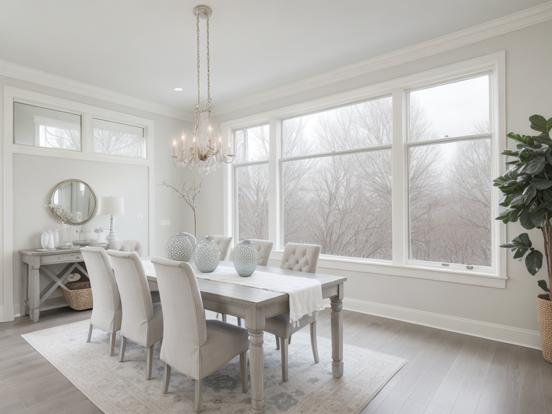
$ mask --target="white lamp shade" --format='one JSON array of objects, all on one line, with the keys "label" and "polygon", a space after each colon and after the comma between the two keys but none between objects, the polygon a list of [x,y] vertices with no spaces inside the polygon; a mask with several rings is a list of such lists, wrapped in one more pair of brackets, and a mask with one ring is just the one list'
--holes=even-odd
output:
[{"label": "white lamp shade", "polygon": [[117,216],[118,215],[124,215],[125,210],[124,209],[124,198],[116,196],[108,196],[106,197],[102,197],[100,203],[100,208],[98,214],[103,215]]}]

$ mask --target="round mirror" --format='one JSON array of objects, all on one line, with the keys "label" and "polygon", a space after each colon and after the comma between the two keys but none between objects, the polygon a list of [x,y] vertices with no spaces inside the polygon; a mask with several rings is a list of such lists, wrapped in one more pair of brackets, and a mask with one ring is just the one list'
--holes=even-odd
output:
[{"label": "round mirror", "polygon": [[83,224],[89,221],[94,215],[96,211],[97,203],[96,196],[88,184],[78,179],[69,179],[61,182],[57,184],[51,193],[48,207],[53,215],[55,217],[63,223],[75,225]]}]

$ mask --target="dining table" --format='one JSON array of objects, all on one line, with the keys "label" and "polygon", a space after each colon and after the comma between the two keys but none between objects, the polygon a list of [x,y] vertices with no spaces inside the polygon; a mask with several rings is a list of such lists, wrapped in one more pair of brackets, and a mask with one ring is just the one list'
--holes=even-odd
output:
[{"label": "dining table", "polygon": [[[250,345],[249,355],[250,367],[252,412],[257,413],[263,413],[265,408],[264,385],[264,363],[263,340],[266,319],[272,317],[289,313],[289,294],[266,289],[227,282],[210,280],[198,277],[198,283],[202,298],[204,308],[222,314],[231,315],[242,318],[249,333]],[[287,270],[276,267],[264,266],[257,266],[257,270],[265,273],[269,273],[281,278],[283,284],[288,276],[309,278],[318,280],[321,285],[323,298],[330,299],[331,309],[332,374],[334,378],[341,378],[344,372],[343,351],[343,317],[342,313],[345,277],[321,273],[310,273]],[[156,276],[154,267],[149,260],[143,259],[144,270],[149,281],[156,284]],[[214,272],[227,272],[234,265],[230,262],[221,262],[219,266]]]}]

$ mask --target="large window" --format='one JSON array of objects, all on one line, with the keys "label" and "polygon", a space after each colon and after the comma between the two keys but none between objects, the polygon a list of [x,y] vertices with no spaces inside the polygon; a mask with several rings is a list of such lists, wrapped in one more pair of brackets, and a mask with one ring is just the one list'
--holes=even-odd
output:
[{"label": "large window", "polygon": [[304,242],[321,244],[323,254],[380,259],[391,259],[391,180],[392,104],[390,96],[285,120],[282,123],[282,133],[281,194],[283,201],[284,242]]},{"label": "large window", "polygon": [[409,92],[408,118],[409,222],[410,259],[431,262],[440,262],[444,265],[461,264],[468,266],[492,266],[491,249],[491,146],[489,84],[489,74],[464,80]]},{"label": "large window", "polygon": [[269,125],[262,125],[235,131],[234,136],[234,144],[236,159],[233,167],[234,171],[236,215],[235,220],[238,240],[245,239],[268,239],[268,208],[269,186]]},{"label": "large window", "polygon": [[[482,64],[479,72],[468,64],[467,73],[455,68],[450,69],[451,75],[444,76],[437,71],[398,81],[385,92],[359,101],[357,92],[352,103],[338,105],[316,111],[313,103],[306,104],[303,113],[300,105],[261,115],[267,124],[251,128],[232,128],[236,154],[233,173],[232,227],[237,238],[270,238],[280,250],[287,242],[320,243],[323,255],[359,260],[377,265],[384,271],[391,265],[410,268],[442,270],[499,276],[500,227],[493,218],[497,211],[496,193],[492,186],[492,178],[499,170],[497,70],[499,63]],[[438,81],[431,78],[436,72]]]}]

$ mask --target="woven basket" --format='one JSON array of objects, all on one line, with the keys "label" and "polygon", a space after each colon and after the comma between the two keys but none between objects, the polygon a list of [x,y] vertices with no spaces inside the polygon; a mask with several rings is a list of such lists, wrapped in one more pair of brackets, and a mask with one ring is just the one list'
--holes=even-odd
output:
[{"label": "woven basket", "polygon": [[92,291],[90,286],[90,282],[85,281],[83,282],[75,282],[67,283],[63,289],[62,289],[64,297],[70,307],[75,310],[85,310],[93,308],[92,295]]},{"label": "woven basket", "polygon": [[542,344],[542,352],[545,360],[552,363],[552,301],[548,299],[548,295],[539,295],[537,299],[537,303],[538,319]]}]

